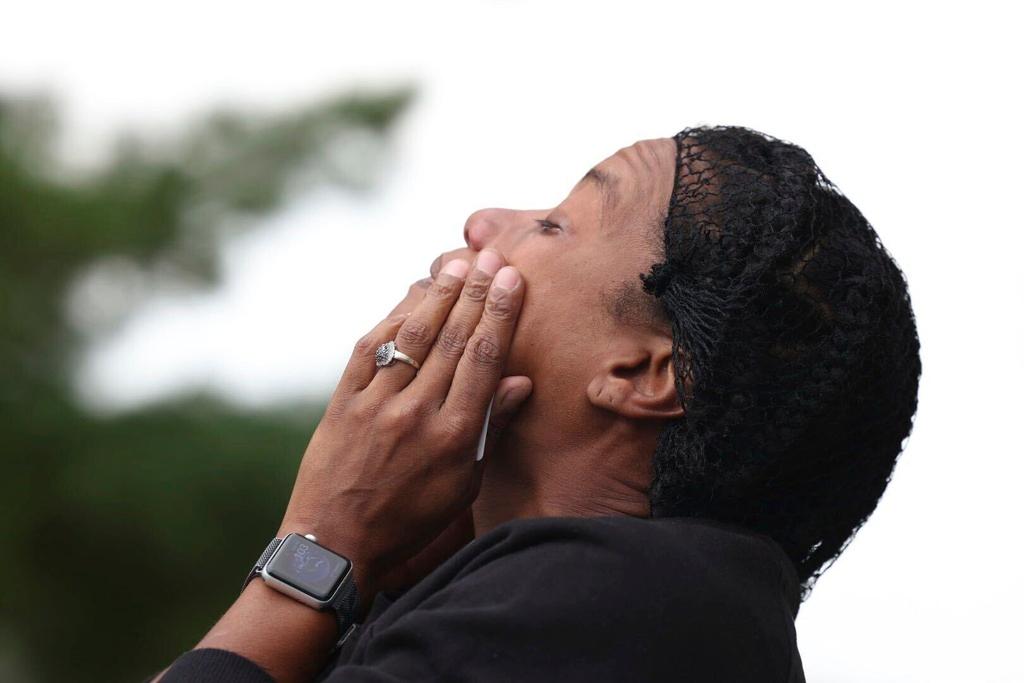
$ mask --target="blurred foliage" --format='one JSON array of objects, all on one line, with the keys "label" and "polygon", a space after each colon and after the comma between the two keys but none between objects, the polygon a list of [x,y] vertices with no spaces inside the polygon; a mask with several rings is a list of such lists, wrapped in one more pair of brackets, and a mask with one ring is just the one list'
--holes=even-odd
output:
[{"label": "blurred foliage", "polygon": [[85,340],[68,318],[68,292],[82,272],[106,257],[129,259],[142,268],[169,267],[182,278],[211,284],[216,279],[216,236],[226,228],[278,207],[301,182],[330,180],[355,189],[368,182],[357,164],[338,163],[348,146],[368,139],[382,141],[412,95],[407,88],[383,94],[349,94],[294,112],[260,116],[219,112],[191,125],[180,136],[155,143],[125,136],[107,161],[85,172],[70,173],[57,162],[55,109],[44,100],[0,99],[0,452],[3,456],[0,583],[0,680],[139,680],[160,669],[196,641],[234,599],[246,571],[279,523],[303,449],[318,416],[308,409],[244,412],[204,396],[182,398],[117,416],[98,416],[77,403],[71,388],[73,359]]}]

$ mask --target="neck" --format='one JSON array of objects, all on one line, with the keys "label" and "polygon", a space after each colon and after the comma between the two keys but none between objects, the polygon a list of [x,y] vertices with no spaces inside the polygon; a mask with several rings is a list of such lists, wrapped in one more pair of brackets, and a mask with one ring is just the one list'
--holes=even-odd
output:
[{"label": "neck", "polygon": [[[531,418],[530,413],[542,412],[534,409],[519,416],[506,430],[496,448],[489,453],[479,494],[473,505],[475,535],[479,536],[506,521],[528,517],[612,515],[642,517],[649,516],[648,490],[652,474],[652,459],[659,432],[655,425],[641,425],[603,415],[597,428],[582,436],[575,430],[552,429],[551,425]],[[543,433],[530,426],[544,426]]]}]

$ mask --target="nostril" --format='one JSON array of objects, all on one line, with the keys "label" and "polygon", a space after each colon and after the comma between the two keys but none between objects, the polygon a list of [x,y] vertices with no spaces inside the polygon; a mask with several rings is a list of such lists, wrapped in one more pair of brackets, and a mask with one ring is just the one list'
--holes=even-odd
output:
[{"label": "nostril", "polygon": [[464,242],[470,249],[479,250],[479,247],[475,246],[474,243],[476,236],[477,229],[475,227],[476,224],[472,216],[466,221],[463,232]]}]

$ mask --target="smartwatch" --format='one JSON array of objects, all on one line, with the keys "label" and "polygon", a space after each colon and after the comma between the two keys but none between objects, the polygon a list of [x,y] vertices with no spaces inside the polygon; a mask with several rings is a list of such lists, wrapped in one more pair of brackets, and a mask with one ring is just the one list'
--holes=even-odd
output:
[{"label": "smartwatch", "polygon": [[347,558],[320,545],[312,534],[289,533],[284,539],[274,538],[261,555],[243,583],[243,590],[254,577],[260,575],[268,586],[317,610],[334,610],[337,620],[340,639],[336,646],[342,644],[353,629],[358,606],[358,597],[354,579],[352,562]]}]

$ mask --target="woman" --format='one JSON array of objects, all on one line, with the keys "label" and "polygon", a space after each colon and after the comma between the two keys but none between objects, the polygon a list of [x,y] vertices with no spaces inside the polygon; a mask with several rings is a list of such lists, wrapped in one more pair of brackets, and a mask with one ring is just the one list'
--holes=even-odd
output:
[{"label": "woman", "polygon": [[[285,518],[236,602],[202,640],[164,672],[162,680],[347,681],[446,680],[803,680],[793,621],[801,599],[874,509],[912,425],[920,367],[917,335],[905,280],[867,222],[801,148],[745,128],[687,128],[672,138],[641,141],[614,154],[589,171],[557,208],[531,211],[488,209],[471,214],[463,231],[466,247],[443,254],[391,315],[359,342],[303,458]],[[485,458],[474,458],[484,424],[489,424]]]}]

